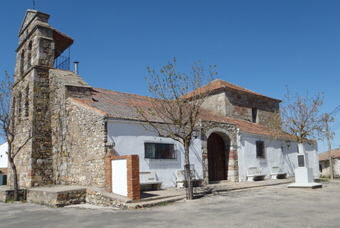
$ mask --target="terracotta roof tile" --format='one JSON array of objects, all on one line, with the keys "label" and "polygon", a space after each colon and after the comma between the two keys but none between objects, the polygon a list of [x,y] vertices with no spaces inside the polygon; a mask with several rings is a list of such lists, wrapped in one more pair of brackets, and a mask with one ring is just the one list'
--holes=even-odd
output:
[{"label": "terracotta roof tile", "polygon": [[217,79],[205,85],[200,87],[194,91],[190,92],[183,96],[183,98],[192,98],[190,97],[197,95],[195,94],[203,93],[207,91],[213,92],[222,89],[226,90],[230,89],[239,91],[251,94],[268,98],[275,100],[280,101],[280,100],[273,98],[271,98],[261,94],[242,87],[225,81],[220,79]]},{"label": "terracotta roof tile", "polygon": [[[94,92],[92,102],[81,100],[75,100],[79,103],[85,106],[90,107],[96,109],[102,113],[106,113],[107,117],[112,118],[124,119],[129,120],[139,120],[137,110],[136,112],[136,107],[145,109],[146,110],[152,107],[149,97],[126,93],[114,91],[98,88],[93,88]],[[265,126],[247,121],[242,120],[228,117],[222,115],[214,114],[213,112],[202,109],[199,117],[203,120],[207,121],[211,121],[235,124],[237,128],[239,128],[241,132],[270,136],[270,134],[268,130]],[[162,122],[161,118],[154,117],[150,120],[157,122]]]},{"label": "terracotta roof tile", "polygon": [[[327,151],[322,153],[321,153],[317,156],[319,156],[319,161],[321,161],[328,160],[329,158],[329,152]],[[336,159],[340,158],[340,148],[332,150],[331,149],[331,154],[332,158],[338,158]]]},{"label": "terracotta roof tile", "polygon": [[[141,108],[146,109],[152,106],[149,100],[149,97],[132,94],[114,91],[98,88],[93,88],[94,91],[93,96],[93,102],[90,102],[81,100],[77,100],[77,102],[82,103],[87,106],[100,110],[102,112],[106,113],[107,117],[131,120],[139,120],[137,110],[137,108]],[[159,122],[162,119],[154,117],[150,120]]]}]

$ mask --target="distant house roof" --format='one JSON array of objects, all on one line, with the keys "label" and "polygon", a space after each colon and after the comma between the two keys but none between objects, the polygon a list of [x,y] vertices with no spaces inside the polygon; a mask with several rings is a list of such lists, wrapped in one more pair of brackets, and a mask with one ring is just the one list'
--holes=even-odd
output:
[{"label": "distant house roof", "polygon": [[[317,156],[319,156],[319,161],[321,161],[328,160],[329,158],[329,151],[327,151],[322,153],[321,153]],[[334,158],[339,159],[340,157],[340,148],[332,150],[331,149],[331,154],[332,158]]]},{"label": "distant house roof", "polygon": [[263,97],[278,101],[280,102],[281,100],[269,97],[261,94],[242,87],[225,81],[220,79],[217,79],[213,81],[203,86],[202,86],[191,92],[190,92],[183,96],[185,98],[190,98],[198,94],[203,93],[209,91],[212,93],[216,92],[214,91],[225,90],[234,90]]},{"label": "distant house roof", "polygon": [[[145,110],[152,107],[149,97],[126,93],[114,91],[98,88],[93,88],[93,100],[91,101],[82,100],[74,99],[73,100],[83,105],[96,110],[105,115],[109,118],[113,118],[129,120],[140,120],[139,116],[137,112],[137,108],[141,108]],[[265,135],[269,136],[270,134],[268,130],[265,126],[247,121],[231,118],[221,115],[213,113],[207,110],[202,110],[200,116],[201,120],[220,122],[234,124],[242,132],[261,135]],[[157,122],[162,122],[162,119],[156,116],[150,116],[150,120]]]}]

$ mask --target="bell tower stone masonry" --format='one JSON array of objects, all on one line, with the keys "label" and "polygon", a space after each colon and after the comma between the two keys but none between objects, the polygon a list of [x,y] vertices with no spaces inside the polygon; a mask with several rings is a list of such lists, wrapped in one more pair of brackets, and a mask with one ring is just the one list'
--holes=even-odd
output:
[{"label": "bell tower stone masonry", "polygon": [[16,130],[15,142],[13,146],[18,148],[25,145],[15,159],[19,176],[19,185],[25,187],[41,186],[53,184],[52,147],[51,119],[50,94],[50,77],[49,70],[54,68],[54,60],[73,43],[73,39],[53,28],[48,23],[49,15],[35,10],[27,10],[26,14],[19,32],[19,44],[16,50],[17,54],[14,79],[14,85],[12,90],[11,107],[15,117],[13,123]]}]

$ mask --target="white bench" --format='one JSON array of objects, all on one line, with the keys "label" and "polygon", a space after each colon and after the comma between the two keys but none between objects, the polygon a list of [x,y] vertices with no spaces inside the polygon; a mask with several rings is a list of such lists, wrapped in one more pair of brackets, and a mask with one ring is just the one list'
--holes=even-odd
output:
[{"label": "white bench", "polygon": [[288,173],[281,172],[283,171],[279,168],[281,167],[276,166],[275,167],[271,167],[271,179],[285,179],[287,174]]},{"label": "white bench", "polygon": [[[176,184],[177,188],[180,188],[187,187],[187,184],[185,176],[185,170],[176,170]],[[203,179],[200,179],[196,178],[196,175],[195,170],[190,170],[190,174],[193,187],[199,187],[203,181]]]},{"label": "white bench", "polygon": [[140,184],[141,190],[156,190],[160,188],[162,184],[162,181],[157,181],[156,175],[154,171],[142,171],[144,172],[140,172]]},{"label": "white bench", "polygon": [[247,181],[253,181],[264,180],[264,179],[266,176],[266,174],[261,174],[259,169],[257,168],[259,167],[250,167],[248,168]]}]

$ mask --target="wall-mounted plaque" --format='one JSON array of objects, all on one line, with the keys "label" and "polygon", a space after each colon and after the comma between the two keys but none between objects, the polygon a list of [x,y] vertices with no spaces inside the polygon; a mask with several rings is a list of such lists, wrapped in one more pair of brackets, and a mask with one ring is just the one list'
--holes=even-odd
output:
[{"label": "wall-mounted plaque", "polygon": [[305,162],[304,155],[297,155],[298,157],[298,167],[305,167]]}]

